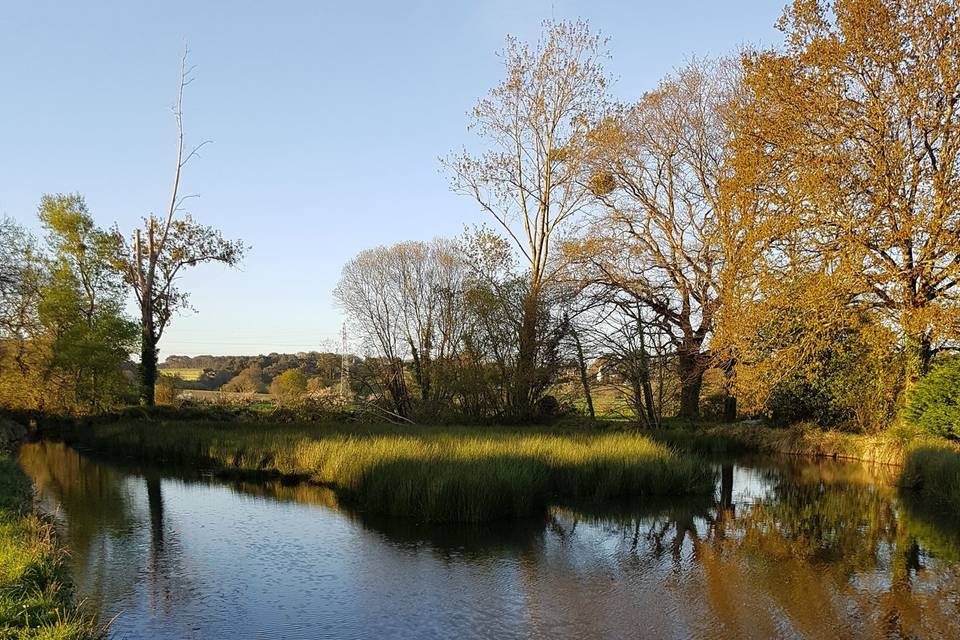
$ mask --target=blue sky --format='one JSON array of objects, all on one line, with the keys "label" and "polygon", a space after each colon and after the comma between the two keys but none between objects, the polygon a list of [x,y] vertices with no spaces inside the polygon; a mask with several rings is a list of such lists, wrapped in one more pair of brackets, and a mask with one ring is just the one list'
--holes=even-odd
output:
[{"label": "blue sky", "polygon": [[170,189],[175,129],[170,109],[176,87],[179,52],[187,42],[197,71],[184,103],[188,141],[213,140],[188,168],[183,191],[201,194],[189,207],[194,216],[253,246],[240,272],[209,265],[195,269],[183,281],[198,312],[176,318],[161,343],[161,359],[171,354],[268,353],[330,348],[336,341],[342,319],[330,296],[344,262],[364,248],[398,241],[459,234],[465,225],[484,221],[474,202],[450,192],[437,158],[465,146],[479,146],[466,128],[468,109],[501,79],[502,67],[496,55],[507,33],[535,40],[543,18],[584,19],[609,39],[614,97],[634,99],[691,56],[723,55],[744,44],[769,45],[781,41],[774,27],[784,0],[633,2],[621,1],[441,2],[47,2],[37,0],[8,3],[0,14],[0,70],[5,90],[0,108],[0,211],[32,226],[42,193],[81,192],[99,224],[131,229],[146,212],[162,210]]}]

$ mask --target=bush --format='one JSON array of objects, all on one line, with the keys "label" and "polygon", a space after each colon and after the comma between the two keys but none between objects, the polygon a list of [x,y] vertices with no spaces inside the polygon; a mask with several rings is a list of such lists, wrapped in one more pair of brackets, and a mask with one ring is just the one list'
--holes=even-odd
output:
[{"label": "bush", "polygon": [[809,379],[801,375],[794,375],[785,379],[774,387],[767,401],[767,406],[774,420],[779,423],[788,424],[804,421],[812,421],[822,427],[836,427],[851,419],[848,409],[837,397],[826,379]]},{"label": "bush", "polygon": [[938,367],[915,384],[908,394],[907,400],[902,414],[905,421],[927,433],[952,439],[960,439],[960,359],[952,359]]},{"label": "bush", "polygon": [[172,405],[176,404],[178,391],[177,386],[177,380],[175,377],[161,374],[157,378],[155,386],[155,402],[159,405]]}]

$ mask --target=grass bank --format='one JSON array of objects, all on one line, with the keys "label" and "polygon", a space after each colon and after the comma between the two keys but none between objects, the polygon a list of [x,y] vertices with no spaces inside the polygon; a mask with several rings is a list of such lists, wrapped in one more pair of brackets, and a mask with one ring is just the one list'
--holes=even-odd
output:
[{"label": "grass bank", "polygon": [[940,508],[960,514],[960,444],[901,427],[874,435],[862,435],[821,429],[813,425],[801,424],[786,428],[741,424],[688,427],[674,427],[651,433],[655,440],[682,450],[710,453],[753,451],[765,453],[839,458],[899,466],[901,470],[897,481],[898,485],[916,489],[924,499]]},{"label": "grass bank", "polygon": [[52,534],[52,526],[31,513],[29,481],[25,478],[15,461],[5,454],[0,453],[0,638],[13,640],[30,639],[85,640],[100,637],[98,630],[91,618],[80,613],[71,603],[71,595],[62,551],[57,545]]},{"label": "grass bank", "polygon": [[667,446],[635,433],[528,428],[412,427],[357,425],[267,425],[260,423],[148,422],[129,421],[76,427],[65,432],[65,440],[106,455],[214,468],[220,472],[246,474],[268,473],[295,476],[335,488],[339,498],[359,509],[373,513],[415,517],[427,521],[472,522],[535,514],[554,503],[595,501],[624,496],[691,495],[712,493],[715,473],[694,456],[677,453]]}]

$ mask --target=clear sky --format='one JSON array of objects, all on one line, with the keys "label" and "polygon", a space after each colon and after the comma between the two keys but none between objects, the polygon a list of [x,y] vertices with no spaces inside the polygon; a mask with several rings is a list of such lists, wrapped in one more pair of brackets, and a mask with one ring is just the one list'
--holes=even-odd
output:
[{"label": "clear sky", "polygon": [[0,106],[0,211],[32,226],[42,193],[81,192],[100,225],[132,229],[141,215],[164,209],[172,175],[175,129],[170,109],[176,88],[179,52],[187,42],[197,69],[184,103],[188,141],[214,140],[188,168],[183,192],[201,194],[189,207],[196,218],[252,245],[241,271],[202,265],[183,279],[198,313],[176,318],[161,343],[161,359],[171,354],[248,354],[325,349],[335,344],[342,319],[330,296],[343,263],[362,249],[403,240],[459,234],[465,225],[484,220],[473,202],[450,192],[437,158],[476,142],[466,128],[466,111],[503,77],[498,52],[507,33],[535,40],[543,18],[584,19],[609,39],[615,98],[633,100],[690,56],[723,55],[744,44],[767,45],[781,41],[774,26],[786,0],[555,1],[311,2],[126,2],[22,0],[5,4],[0,16],[0,52],[3,93]]}]

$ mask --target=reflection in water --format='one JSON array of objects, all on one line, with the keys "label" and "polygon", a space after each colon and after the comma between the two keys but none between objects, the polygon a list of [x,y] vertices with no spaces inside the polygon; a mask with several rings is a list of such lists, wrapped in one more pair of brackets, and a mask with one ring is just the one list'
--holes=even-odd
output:
[{"label": "reflection in water", "polygon": [[54,514],[70,546],[78,591],[115,620],[113,636],[137,638],[358,637],[810,637],[960,637],[960,543],[956,525],[891,486],[893,470],[831,461],[743,460],[721,464],[715,499],[558,506],[543,518],[465,526],[430,526],[404,519],[375,517],[342,509],[329,489],[276,482],[217,482],[210,478],[162,476],[156,469],[119,467],[95,462],[60,444],[40,443],[23,447],[20,463],[36,483],[40,505]]}]

